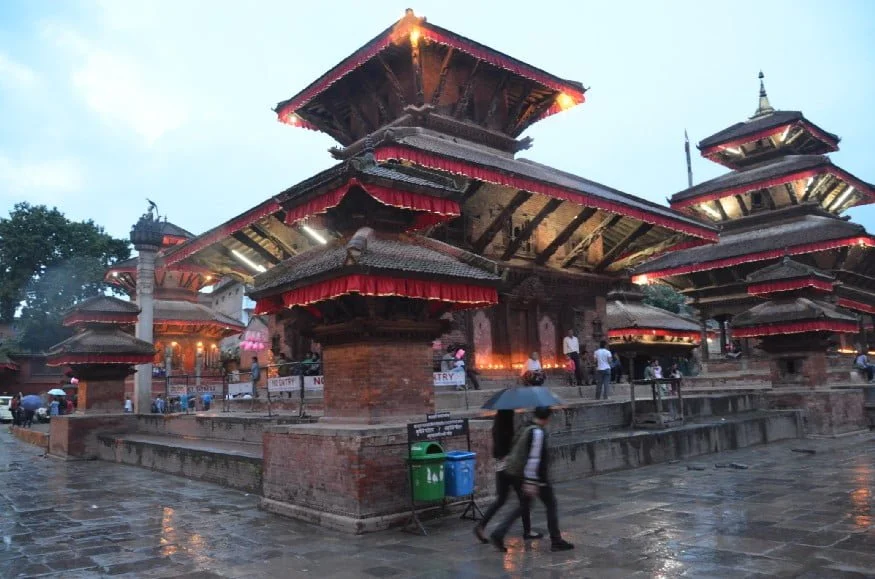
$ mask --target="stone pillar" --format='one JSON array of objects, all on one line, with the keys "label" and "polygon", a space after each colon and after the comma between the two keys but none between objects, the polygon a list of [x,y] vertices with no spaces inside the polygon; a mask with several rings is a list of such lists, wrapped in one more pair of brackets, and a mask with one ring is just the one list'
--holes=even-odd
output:
[{"label": "stone pillar", "polygon": [[[136,327],[136,337],[149,343],[153,343],[153,331],[155,264],[155,260],[158,248],[150,245],[146,246],[136,246],[138,252],[136,301],[141,310]],[[152,363],[138,365],[135,386],[135,412],[139,414],[149,413],[152,395]]]},{"label": "stone pillar", "polygon": [[195,366],[194,370],[196,387],[201,385],[202,366],[203,366],[204,353],[202,348],[198,347],[196,351],[195,358]]},{"label": "stone pillar", "polygon": [[701,360],[703,364],[708,362],[710,354],[709,349],[707,319],[703,311],[701,315],[701,336],[700,340]]}]

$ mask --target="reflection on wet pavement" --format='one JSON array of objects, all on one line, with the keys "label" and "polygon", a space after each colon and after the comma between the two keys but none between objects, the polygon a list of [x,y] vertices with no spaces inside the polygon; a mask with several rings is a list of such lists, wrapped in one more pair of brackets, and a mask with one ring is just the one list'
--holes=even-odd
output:
[{"label": "reflection on wet pavement", "polygon": [[[875,528],[872,523],[875,437],[866,435],[833,440],[797,441],[595,477],[559,486],[560,519],[567,538],[578,546],[569,553],[551,553],[547,542],[524,543],[520,538],[509,538],[506,555],[474,542],[470,524],[454,518],[428,522],[428,538],[392,531],[361,537],[351,537],[260,512],[256,496],[131,467],[99,462],[64,462],[42,457],[39,449],[18,442],[3,431],[0,442],[0,577],[54,576],[68,578],[108,576],[147,577],[223,577],[418,578],[721,577],[875,577]],[[747,470],[717,469],[714,464],[744,462]],[[543,511],[534,512],[535,527],[544,528]],[[802,443],[817,454],[790,452]],[[688,470],[687,465],[701,465],[705,470]]]}]

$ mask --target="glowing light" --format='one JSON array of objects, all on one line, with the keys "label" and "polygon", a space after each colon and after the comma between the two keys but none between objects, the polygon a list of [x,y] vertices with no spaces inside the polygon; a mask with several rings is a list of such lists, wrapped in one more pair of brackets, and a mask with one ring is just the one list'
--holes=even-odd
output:
[{"label": "glowing light", "polygon": [[417,46],[420,39],[421,35],[420,29],[417,27],[413,27],[409,34],[410,41],[412,46]]},{"label": "glowing light", "polygon": [[301,126],[301,121],[299,117],[294,113],[290,113],[285,116],[285,123],[294,126]]},{"label": "glowing light", "polygon": [[174,341],[175,342],[171,342],[171,346],[175,348],[176,347],[178,346],[178,343]]},{"label": "glowing light", "polygon": [[205,279],[207,281],[208,281],[212,280],[212,276],[211,275],[207,275]]},{"label": "glowing light", "polygon": [[198,348],[202,348],[203,346],[203,342],[197,342],[197,346]]},{"label": "glowing light", "polygon": [[849,196],[850,194],[854,192],[854,186],[848,186],[843,193],[836,203],[835,206],[837,209],[841,207],[844,202]]},{"label": "glowing light", "polygon": [[257,264],[238,251],[233,249],[232,248],[231,252],[235,257],[243,263],[251,268],[256,270],[261,273],[266,271],[266,268],[264,266]]},{"label": "glowing light", "polygon": [[114,271],[112,273],[112,277],[117,278],[118,276],[118,272]]},{"label": "glowing light", "polygon": [[699,206],[712,218],[718,220],[723,219],[719,212],[709,205],[703,204]]},{"label": "glowing light", "polygon": [[806,188],[809,188],[813,182],[814,181],[814,177],[809,177],[807,180],[806,184]]},{"label": "glowing light", "polygon": [[739,148],[735,148],[727,147],[722,150],[725,152],[731,153],[736,155],[740,155],[744,152]]},{"label": "glowing light", "polygon": [[558,105],[562,110],[566,110],[576,105],[577,104],[573,98],[568,94],[563,92],[558,95],[556,101]]},{"label": "glowing light", "polygon": [[632,277],[632,283],[638,285],[649,285],[650,281],[647,274],[637,275]]},{"label": "glowing light", "polygon": [[322,244],[326,244],[327,240],[320,234],[308,226],[306,225],[302,225],[302,230],[306,233],[312,238],[316,241]]},{"label": "glowing light", "polygon": [[791,128],[789,125],[783,132],[780,138],[781,141],[785,141]]},{"label": "glowing light", "polygon": [[214,349],[218,349],[218,346],[215,344],[211,344],[211,349],[216,350]]}]

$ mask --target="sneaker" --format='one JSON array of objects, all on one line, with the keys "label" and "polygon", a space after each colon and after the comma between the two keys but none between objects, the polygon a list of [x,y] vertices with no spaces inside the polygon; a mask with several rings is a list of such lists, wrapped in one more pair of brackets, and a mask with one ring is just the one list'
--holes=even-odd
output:
[{"label": "sneaker", "polygon": [[543,534],[541,533],[532,531],[528,533],[524,533],[523,538],[525,540],[537,540],[543,538]]},{"label": "sneaker", "polygon": [[551,545],[551,551],[556,552],[561,551],[565,551],[574,549],[574,545],[568,542],[563,539],[559,539],[553,541]]}]

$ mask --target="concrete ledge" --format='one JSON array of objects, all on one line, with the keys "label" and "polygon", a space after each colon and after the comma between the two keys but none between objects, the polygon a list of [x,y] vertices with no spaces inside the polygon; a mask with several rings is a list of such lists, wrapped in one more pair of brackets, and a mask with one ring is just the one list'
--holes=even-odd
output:
[{"label": "concrete ledge", "polygon": [[408,512],[382,516],[359,519],[347,516],[330,513],[262,497],[260,503],[260,508],[265,511],[331,529],[356,535],[380,531],[403,524],[409,516]]},{"label": "concrete ledge", "polygon": [[13,436],[26,443],[41,447],[47,450],[49,447],[49,433],[17,426],[12,426],[11,429]]}]

